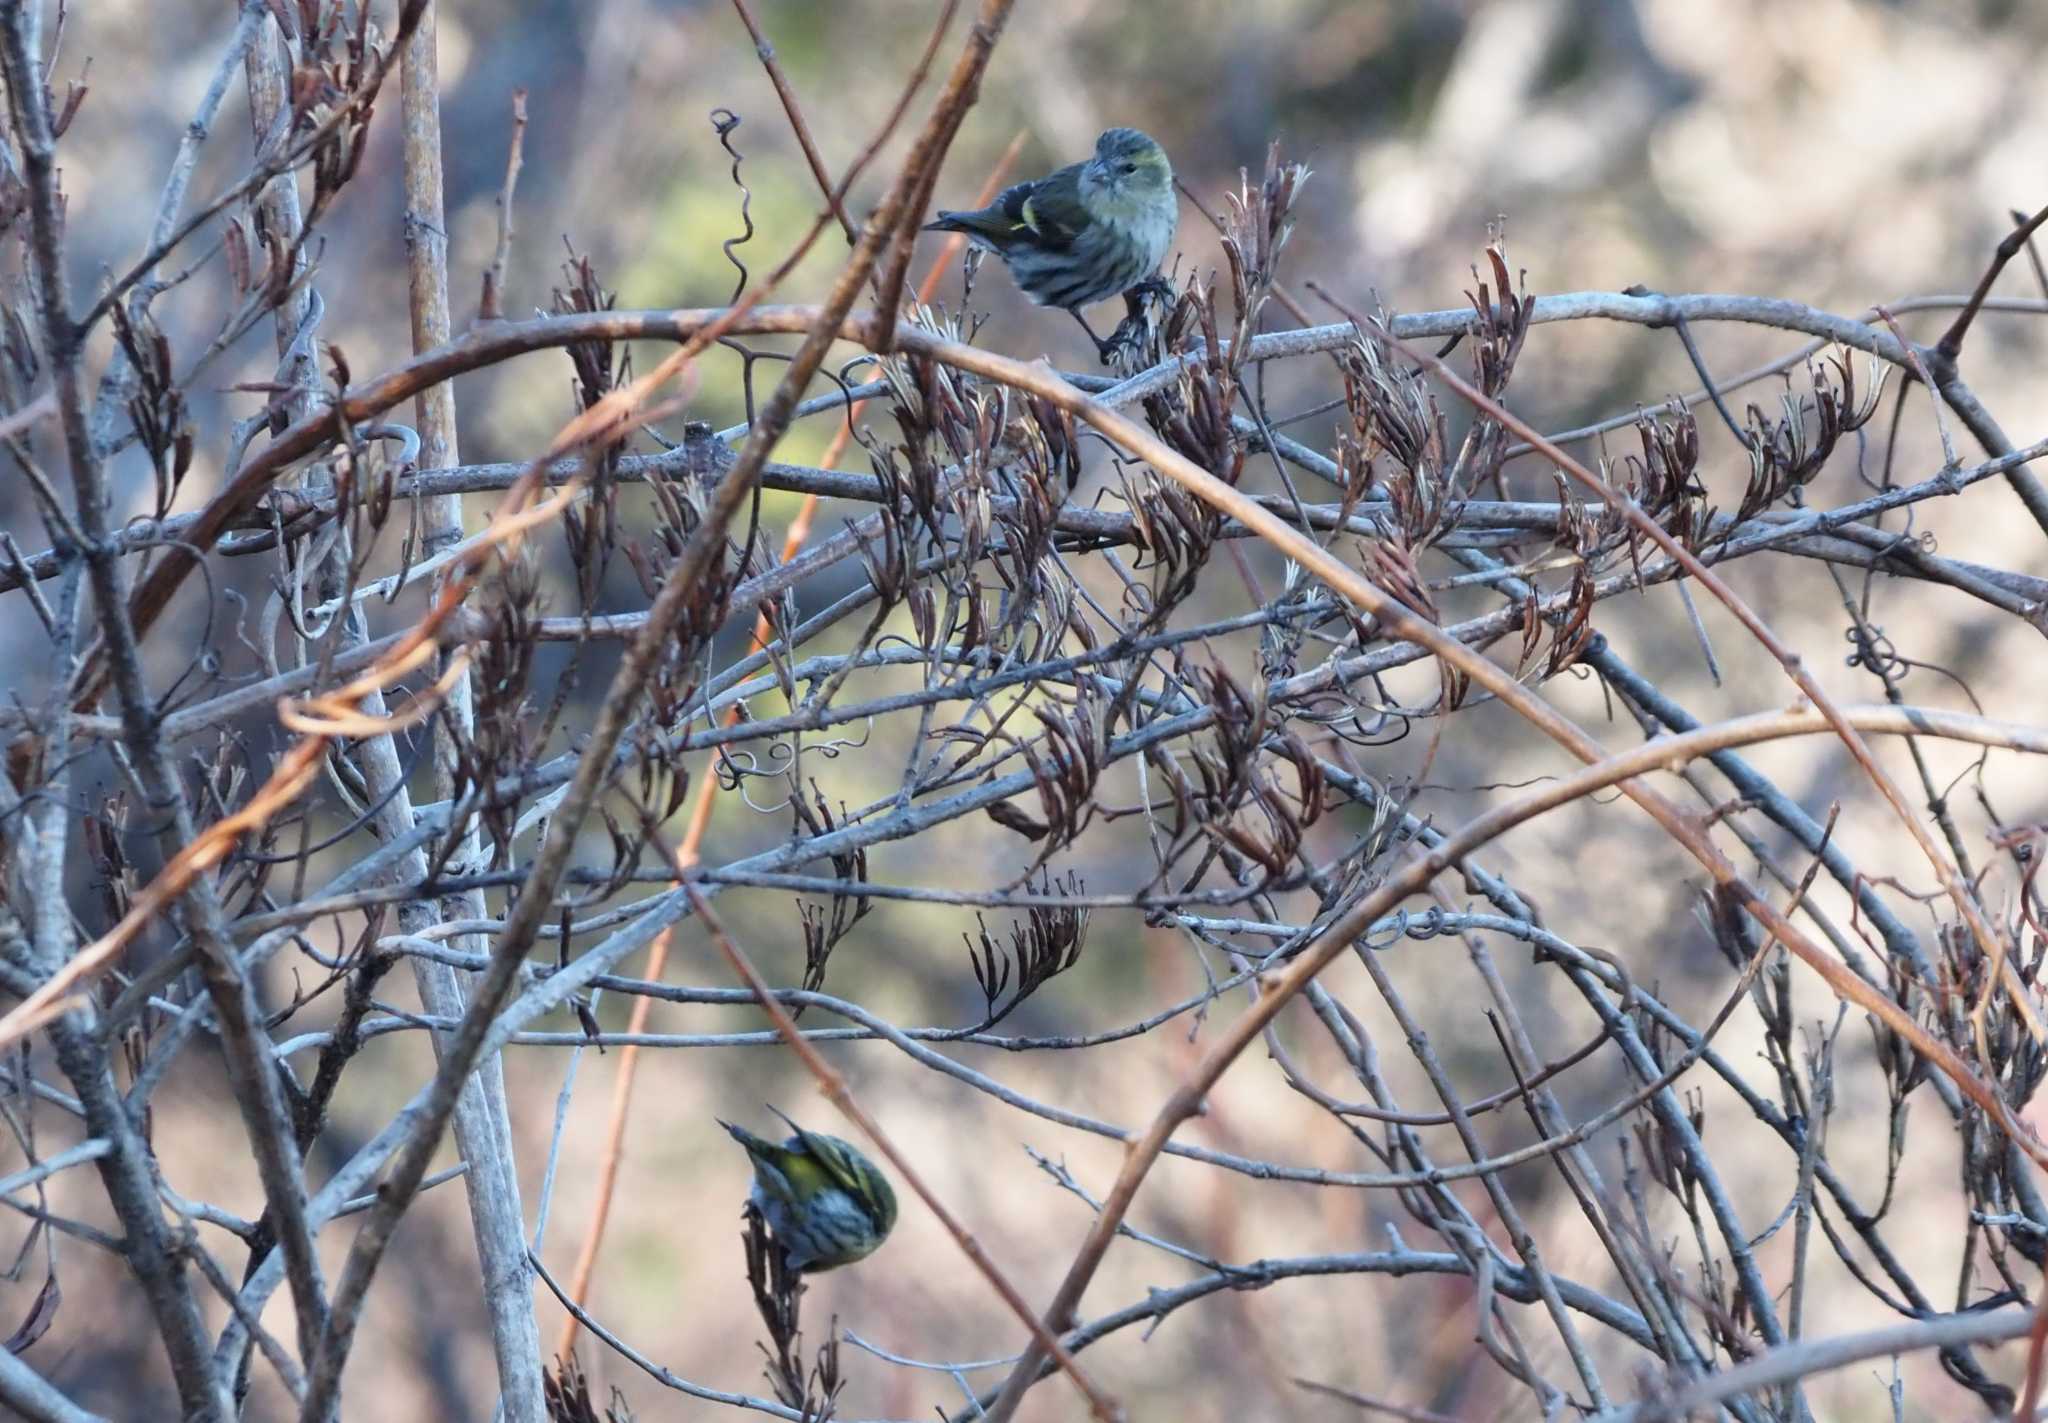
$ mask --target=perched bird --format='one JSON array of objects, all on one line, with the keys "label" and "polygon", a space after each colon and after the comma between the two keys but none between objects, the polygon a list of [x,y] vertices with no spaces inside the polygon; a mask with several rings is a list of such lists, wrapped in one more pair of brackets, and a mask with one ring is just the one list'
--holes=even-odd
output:
[{"label": "perched bird", "polygon": [[1093,158],[1062,168],[1048,176],[1010,186],[987,208],[964,212],[940,210],[926,231],[958,231],[1002,259],[1020,288],[1037,304],[1065,309],[1075,316],[1102,354],[1108,350],[1078,309],[1153,280],[1177,230],[1178,208],[1168,156],[1155,140],[1134,128],[1113,128],[1099,136]]},{"label": "perched bird", "polygon": [[804,1130],[776,1108],[769,1108],[796,1133],[779,1146],[729,1122],[719,1122],[742,1146],[752,1161],[755,1179],[750,1199],[762,1214],[793,1270],[811,1274],[863,1259],[881,1245],[897,1220],[897,1200],[888,1179],[862,1152],[840,1138]]}]

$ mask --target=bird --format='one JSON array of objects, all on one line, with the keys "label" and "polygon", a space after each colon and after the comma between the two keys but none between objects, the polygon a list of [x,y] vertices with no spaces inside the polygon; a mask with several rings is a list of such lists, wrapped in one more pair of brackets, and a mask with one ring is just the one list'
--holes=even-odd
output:
[{"label": "bird", "polygon": [[816,1273],[853,1263],[873,1253],[888,1236],[898,1216],[897,1198],[887,1178],[861,1151],[842,1139],[804,1129],[772,1105],[768,1108],[795,1133],[779,1145],[728,1121],[718,1122],[747,1152],[756,1176],[749,1199],[766,1221],[790,1268],[800,1273]]},{"label": "bird", "polygon": [[1141,286],[1165,287],[1156,275],[1178,227],[1178,208],[1170,162],[1163,148],[1145,132],[1120,126],[1100,134],[1092,158],[1005,189],[989,207],[971,211],[940,210],[925,231],[959,232],[1002,259],[1019,287],[1037,304],[1067,310],[1082,326],[1105,361],[1112,346],[1095,335],[1079,308]]}]

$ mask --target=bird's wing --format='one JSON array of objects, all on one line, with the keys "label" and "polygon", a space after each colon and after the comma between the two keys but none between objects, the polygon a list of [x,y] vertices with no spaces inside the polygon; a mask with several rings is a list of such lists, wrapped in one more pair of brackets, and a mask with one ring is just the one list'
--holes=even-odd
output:
[{"label": "bird's wing", "polygon": [[782,1150],[791,1160],[791,1164],[807,1174],[816,1173],[845,1188],[850,1188],[855,1184],[851,1172],[844,1159],[844,1144],[836,1138],[807,1130],[771,1104],[768,1109],[784,1121],[794,1135]]},{"label": "bird's wing", "polygon": [[852,1193],[859,1183],[857,1170],[849,1158],[849,1145],[837,1138],[810,1131],[799,1127],[797,1131],[809,1156],[835,1184]]},{"label": "bird's wing", "polygon": [[1003,192],[994,205],[1019,229],[1030,234],[1036,245],[1056,249],[1069,248],[1085,220],[1085,212],[1074,198],[1080,165],[1076,164],[1039,180],[1015,185]]},{"label": "bird's wing", "polygon": [[1087,216],[1074,197],[1078,184],[1078,165],[1045,178],[1016,184],[1002,191],[988,207],[971,211],[941,211],[927,230],[958,231],[970,234],[1001,252],[1020,246],[1065,251],[1071,244]]}]

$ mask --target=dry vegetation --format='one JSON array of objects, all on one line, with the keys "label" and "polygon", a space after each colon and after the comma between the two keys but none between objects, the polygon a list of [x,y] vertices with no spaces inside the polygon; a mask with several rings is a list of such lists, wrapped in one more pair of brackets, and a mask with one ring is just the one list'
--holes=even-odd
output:
[{"label": "dry vegetation", "polygon": [[[2048,636],[2041,262],[2043,101],[1999,98],[2040,66],[2040,21],[1992,6],[1946,30],[1911,6],[1516,0],[1483,7],[1280,4],[1263,26],[1201,2],[1174,20],[986,0],[911,8],[591,5],[582,109],[493,80],[445,94],[436,57],[537,72],[556,17],[424,0],[245,0],[236,6],[0,3],[0,584],[12,693],[0,714],[0,1198],[8,1207],[0,1401],[30,1419],[663,1418],[1353,1417],[2035,1417],[2048,1329],[2048,1147],[2030,1103],[2048,1065],[2041,637]],[[935,203],[1084,144],[1108,120],[1146,122],[1177,156],[1187,198],[1171,292],[1133,299],[1112,370],[1029,359],[1056,323],[915,230]],[[747,1168],[711,1119],[766,1122],[763,1100],[870,1150],[905,1202],[897,1236],[867,1262],[799,1282],[741,1206]],[[1181,73],[1257,71],[1192,118],[1149,63],[1172,39]],[[1344,86],[1372,79],[1408,111],[1376,142]],[[1879,117],[1922,74],[1935,119]],[[1119,88],[1089,83],[1089,54],[1122,46]],[[1019,112],[1052,141],[1001,149]]]}]

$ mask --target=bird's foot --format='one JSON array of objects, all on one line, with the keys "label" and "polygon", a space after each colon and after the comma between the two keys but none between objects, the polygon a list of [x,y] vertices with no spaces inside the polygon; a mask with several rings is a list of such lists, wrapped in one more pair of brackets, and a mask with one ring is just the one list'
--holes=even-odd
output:
[{"label": "bird's foot", "polygon": [[1127,314],[1107,340],[1097,339],[1098,355],[1103,365],[1110,365],[1117,354],[1126,351],[1142,363],[1148,336],[1152,328],[1151,299],[1156,297],[1169,306],[1178,296],[1176,289],[1162,277],[1156,274],[1122,292]]},{"label": "bird's foot", "polygon": [[1134,358],[1142,359],[1147,327],[1142,311],[1137,311],[1122,320],[1107,339],[1097,339],[1098,360],[1105,366],[1114,366],[1119,355],[1128,351]]},{"label": "bird's foot", "polygon": [[1177,294],[1175,288],[1161,275],[1155,274],[1129,289],[1125,294],[1127,304],[1140,304],[1148,297],[1158,297],[1164,300],[1170,300]]}]

